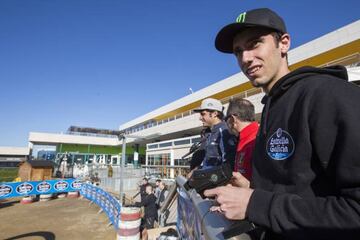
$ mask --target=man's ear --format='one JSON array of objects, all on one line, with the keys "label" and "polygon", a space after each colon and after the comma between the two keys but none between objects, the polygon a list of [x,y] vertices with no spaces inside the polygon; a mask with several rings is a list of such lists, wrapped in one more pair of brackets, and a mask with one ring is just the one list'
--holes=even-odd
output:
[{"label": "man's ear", "polygon": [[291,39],[289,34],[287,33],[286,33],[282,35],[279,42],[280,44],[281,53],[284,54],[285,54],[289,51],[291,43]]}]

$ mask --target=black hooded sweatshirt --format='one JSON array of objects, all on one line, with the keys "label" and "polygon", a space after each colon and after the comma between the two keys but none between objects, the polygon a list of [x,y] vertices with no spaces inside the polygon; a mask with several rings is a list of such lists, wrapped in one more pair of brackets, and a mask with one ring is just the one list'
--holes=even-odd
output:
[{"label": "black hooded sweatshirt", "polygon": [[258,225],[268,229],[264,239],[360,239],[360,88],[351,83],[347,82],[347,73],[345,68],[341,66],[324,68],[303,67],[288,74],[279,80],[263,100],[264,106],[261,125],[258,135],[253,158],[253,171],[252,188],[255,189],[251,197],[247,210],[248,219]]}]

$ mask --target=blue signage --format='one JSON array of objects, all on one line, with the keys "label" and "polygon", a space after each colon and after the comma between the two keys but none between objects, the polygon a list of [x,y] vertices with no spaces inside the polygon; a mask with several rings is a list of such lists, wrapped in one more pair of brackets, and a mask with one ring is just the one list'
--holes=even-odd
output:
[{"label": "blue signage", "polygon": [[178,216],[177,227],[179,234],[181,237],[181,239],[194,239],[203,240],[204,236],[202,235],[201,224],[202,221],[196,213],[195,208],[194,210],[194,205],[191,200],[183,190],[179,188],[178,191],[178,205],[177,212]]},{"label": "blue signage", "polygon": [[113,196],[107,192],[100,188],[92,185],[90,184],[82,184],[80,192],[81,195],[98,205],[107,215],[110,221],[113,225],[116,230],[118,230],[118,224],[120,217],[120,211],[121,207],[119,201]]},{"label": "blue signage", "polygon": [[0,199],[6,198],[23,196],[32,195],[47,194],[63,192],[76,191],[80,191],[82,183],[78,180],[74,179],[62,179],[60,180],[54,180],[38,181],[16,182],[10,182],[0,183]]}]

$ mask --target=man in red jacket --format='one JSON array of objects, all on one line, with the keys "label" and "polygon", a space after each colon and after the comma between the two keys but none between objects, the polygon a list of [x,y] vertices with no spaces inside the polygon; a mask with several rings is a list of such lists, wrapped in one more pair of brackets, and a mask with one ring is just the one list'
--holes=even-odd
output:
[{"label": "man in red jacket", "polygon": [[235,98],[230,100],[229,106],[227,111],[227,115],[225,118],[229,128],[233,133],[239,136],[239,139],[236,152],[234,168],[234,172],[239,172],[249,180],[251,179],[252,168],[251,167],[251,161],[252,155],[255,145],[255,141],[259,126],[255,119],[255,109],[253,104],[249,101],[245,99],[239,98]]}]

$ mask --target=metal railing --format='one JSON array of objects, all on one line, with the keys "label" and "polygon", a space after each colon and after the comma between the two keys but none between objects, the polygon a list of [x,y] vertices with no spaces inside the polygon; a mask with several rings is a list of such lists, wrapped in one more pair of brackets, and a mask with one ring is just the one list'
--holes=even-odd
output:
[{"label": "metal railing", "polygon": [[177,165],[173,166],[161,165],[143,165],[142,167],[144,170],[145,176],[151,178],[170,179],[174,179],[178,176],[186,176],[186,174],[190,171],[190,167],[189,166]]}]

